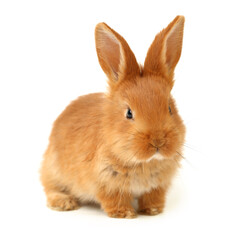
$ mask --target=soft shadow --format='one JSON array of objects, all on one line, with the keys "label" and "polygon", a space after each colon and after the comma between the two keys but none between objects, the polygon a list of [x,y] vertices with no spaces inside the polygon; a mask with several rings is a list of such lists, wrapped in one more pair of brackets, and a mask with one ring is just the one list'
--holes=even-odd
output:
[{"label": "soft shadow", "polygon": [[174,181],[168,192],[166,201],[165,212],[169,212],[174,211],[182,205],[182,202],[186,195],[186,190],[184,185],[183,182],[179,176],[174,180]]}]

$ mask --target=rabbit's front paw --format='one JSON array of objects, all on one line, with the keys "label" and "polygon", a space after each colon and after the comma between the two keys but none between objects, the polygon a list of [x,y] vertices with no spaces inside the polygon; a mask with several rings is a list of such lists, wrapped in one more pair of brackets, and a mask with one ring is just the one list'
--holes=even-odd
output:
[{"label": "rabbit's front paw", "polygon": [[108,211],[108,215],[109,217],[118,218],[136,218],[137,216],[136,212],[134,211],[136,210],[130,209],[123,209],[121,210],[117,210],[109,212]]},{"label": "rabbit's front paw", "polygon": [[147,215],[156,215],[163,212],[164,207],[165,203],[165,195],[166,191],[160,187],[159,187],[143,195],[139,198],[139,213]]},{"label": "rabbit's front paw", "polygon": [[151,208],[147,208],[139,210],[140,213],[147,215],[156,215],[163,212],[163,208],[161,207],[149,207]]}]

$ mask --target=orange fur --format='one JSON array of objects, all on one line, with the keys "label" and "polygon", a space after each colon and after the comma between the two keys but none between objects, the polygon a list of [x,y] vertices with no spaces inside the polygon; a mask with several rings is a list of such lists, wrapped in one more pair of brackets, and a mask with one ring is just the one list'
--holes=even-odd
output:
[{"label": "orange fur", "polygon": [[[127,43],[119,34],[103,23],[97,24],[95,33],[97,53],[99,58],[100,65],[108,77],[109,85],[108,94],[98,93],[81,96],[70,104],[57,119],[54,124],[42,165],[41,172],[41,180],[45,190],[49,207],[60,210],[69,210],[79,208],[79,203],[92,202],[99,203],[104,210],[109,216],[130,218],[135,217],[136,213],[130,202],[135,198],[139,198],[139,212],[152,215],[162,212],[164,205],[166,192],[179,165],[185,133],[185,128],[179,115],[174,101],[170,92],[173,85],[173,73],[181,53],[184,17],[178,15],[169,26],[157,35],[147,54],[144,67],[140,67],[137,63],[135,57]],[[125,115],[128,108],[132,109],[134,119],[127,119]]]}]

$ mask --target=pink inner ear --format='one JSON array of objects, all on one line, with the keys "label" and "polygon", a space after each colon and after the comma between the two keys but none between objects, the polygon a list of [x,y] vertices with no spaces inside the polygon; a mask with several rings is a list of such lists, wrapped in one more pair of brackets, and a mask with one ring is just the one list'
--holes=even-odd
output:
[{"label": "pink inner ear", "polygon": [[169,70],[173,70],[173,67],[174,69],[176,65],[179,60],[181,54],[182,42],[182,31],[183,27],[180,22],[180,24],[175,25],[169,34],[166,41],[166,63],[168,66]]},{"label": "pink inner ear", "polygon": [[117,40],[110,36],[106,33],[105,32],[103,36],[102,34],[102,38],[103,38],[101,42],[102,43],[101,48],[101,54],[103,59],[111,68],[116,78],[118,77],[120,61],[120,47],[118,42],[117,41]]}]

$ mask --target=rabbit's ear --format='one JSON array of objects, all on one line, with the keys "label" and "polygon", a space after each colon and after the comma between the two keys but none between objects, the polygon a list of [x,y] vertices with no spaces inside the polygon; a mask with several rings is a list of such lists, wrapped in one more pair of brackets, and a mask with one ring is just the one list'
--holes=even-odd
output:
[{"label": "rabbit's ear", "polygon": [[185,17],[181,16],[177,16],[167,27],[157,34],[152,44],[149,49],[145,60],[144,67],[144,72],[156,75],[160,75],[168,79],[172,82],[174,71],[180,57],[182,48],[183,33]]},{"label": "rabbit's ear", "polygon": [[114,84],[120,81],[125,78],[129,77],[133,77],[140,74],[139,66],[133,53],[124,38],[112,29],[105,23],[100,23],[96,26],[95,33],[96,49],[100,65],[107,76],[109,80],[110,85]]}]

